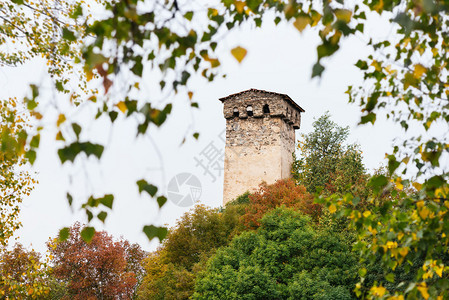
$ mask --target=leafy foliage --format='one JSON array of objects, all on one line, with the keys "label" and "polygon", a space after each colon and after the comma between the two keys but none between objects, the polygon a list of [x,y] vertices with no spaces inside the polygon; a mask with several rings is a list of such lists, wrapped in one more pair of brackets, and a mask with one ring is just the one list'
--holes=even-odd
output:
[{"label": "leafy foliage", "polygon": [[21,208],[20,205],[25,197],[30,194],[36,182],[29,173],[22,168],[27,163],[27,159],[24,155],[24,149],[26,136],[24,131],[26,127],[26,117],[18,113],[18,107],[15,98],[8,101],[0,101],[0,148],[1,146],[0,156],[0,246],[6,246],[9,239],[13,234],[21,225],[19,218]]},{"label": "leafy foliage", "polygon": [[105,232],[95,232],[89,244],[81,238],[80,233],[83,229],[79,223],[75,223],[70,229],[70,237],[64,241],[60,241],[57,239],[48,242],[48,249],[52,256],[51,263],[54,265],[52,273],[56,279],[66,284],[68,292],[67,296],[71,299],[81,299],[92,297],[99,299],[106,298],[113,298],[118,297],[124,299],[131,299],[136,292],[137,284],[143,278],[143,268],[140,263],[146,255],[144,251],[136,244],[131,245],[128,241],[114,241],[112,237]]},{"label": "leafy foliage", "polygon": [[227,206],[221,211],[200,205],[196,206],[193,210],[185,214],[169,232],[159,251],[153,253],[146,259],[145,266],[146,273],[139,291],[139,299],[187,299],[193,294],[195,282],[198,272],[205,267],[207,259],[213,255],[218,247],[227,245],[233,236],[244,229],[238,220],[244,212],[244,206],[237,204]]},{"label": "leafy foliage", "polygon": [[234,238],[229,246],[219,249],[216,254],[208,263],[207,268],[196,282],[194,299],[345,299],[351,299],[355,297],[351,292],[356,281],[357,263],[357,257],[351,251],[351,245],[342,235],[336,232],[319,231],[311,225],[310,218],[292,210],[281,208],[277,208],[263,217],[259,229],[255,232],[251,231],[245,232]]},{"label": "leafy foliage", "polygon": [[249,203],[246,208],[246,212],[242,217],[242,221],[246,228],[254,229],[260,226],[260,219],[269,211],[282,205],[288,207],[301,211],[301,212],[310,216],[317,222],[321,212],[321,205],[313,203],[313,198],[306,190],[304,186],[296,186],[294,180],[288,179],[284,180],[278,180],[276,183],[269,185],[264,182],[259,185],[259,190],[253,193],[248,195]]},{"label": "leafy foliage", "polygon": [[321,189],[326,188],[328,193],[339,193],[344,194],[348,191],[352,190],[352,185],[366,178],[361,152],[356,145],[343,145],[349,134],[349,127],[341,127],[331,120],[329,113],[327,113],[313,122],[313,131],[307,134],[302,134],[302,138],[299,142],[298,147],[301,152],[299,159],[294,161],[293,168],[293,177],[301,184],[305,186],[310,193],[314,193]]},{"label": "leafy foliage", "polygon": [[49,293],[50,289],[49,276],[48,278],[49,270],[48,265],[41,261],[41,255],[33,250],[29,251],[20,244],[17,244],[10,250],[3,249],[1,253],[0,262],[0,295],[2,295],[2,299],[40,299],[45,298]]}]

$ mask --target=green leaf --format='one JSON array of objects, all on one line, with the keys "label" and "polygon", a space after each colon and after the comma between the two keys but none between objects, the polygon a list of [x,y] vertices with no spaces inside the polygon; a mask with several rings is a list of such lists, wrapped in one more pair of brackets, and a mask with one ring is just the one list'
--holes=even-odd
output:
[{"label": "green leaf", "polygon": [[59,241],[61,241],[62,242],[67,240],[70,234],[69,228],[66,227],[62,228],[59,232]]},{"label": "green leaf", "polygon": [[97,216],[97,218],[103,222],[104,223],[107,216],[107,212],[103,211],[101,211]]},{"label": "green leaf", "polygon": [[81,126],[76,123],[72,123],[71,125],[74,132],[77,138],[78,140],[79,138],[79,134],[80,134],[82,129]]},{"label": "green leaf", "polygon": [[156,237],[158,238],[161,243],[164,238],[165,238],[168,232],[167,228],[163,227],[157,227],[153,225],[146,225],[148,226],[144,226],[143,231],[146,235],[150,241]]},{"label": "green leaf", "polygon": [[154,197],[156,194],[158,190],[158,188],[157,187],[153,185],[148,183],[143,179],[138,181],[137,180],[137,184],[139,189],[139,193],[141,193],[144,191],[148,193],[151,197]]},{"label": "green leaf", "polygon": [[78,4],[71,14],[70,16],[72,19],[76,19],[81,16],[83,15],[83,11],[82,6],[81,4]]},{"label": "green leaf", "polygon": [[199,133],[197,132],[193,134],[193,136],[197,141],[199,137]]},{"label": "green leaf", "polygon": [[371,112],[366,115],[361,117],[360,125],[361,124],[365,124],[369,122],[372,122],[370,123],[374,124],[376,120],[376,114],[372,112]]},{"label": "green leaf", "polygon": [[135,59],[135,63],[131,70],[134,74],[140,77],[142,76],[143,70],[142,57],[136,57]]},{"label": "green leaf", "polygon": [[445,184],[446,182],[443,176],[438,175],[434,175],[436,176],[433,176],[424,182],[424,186],[429,190],[433,190],[439,188]]},{"label": "green leaf", "polygon": [[27,99],[26,104],[27,102],[27,109],[30,110],[34,110],[37,106],[38,105],[36,101],[33,99],[34,100]]},{"label": "green leaf", "polygon": [[55,82],[56,89],[61,92],[65,91],[64,90],[64,87],[62,82],[58,80]]},{"label": "green leaf", "polygon": [[34,136],[33,137],[30,143],[30,147],[37,148],[39,147],[40,139],[40,134],[38,134]]},{"label": "green leaf", "polygon": [[39,89],[37,85],[33,84],[30,84],[30,87],[32,91],[32,99],[34,100],[38,97],[39,93]]},{"label": "green leaf", "polygon": [[382,175],[376,175],[372,177],[369,182],[369,185],[375,187],[383,187],[387,185],[388,184],[388,180],[386,176]]},{"label": "green leaf", "polygon": [[95,229],[92,227],[84,227],[81,232],[80,234],[83,240],[88,243],[91,241],[95,233]]},{"label": "green leaf", "polygon": [[388,160],[388,169],[391,175],[392,174],[393,174],[395,170],[399,167],[400,163],[400,162],[397,161],[395,156],[393,155],[389,155],[387,156]]},{"label": "green leaf", "polygon": [[330,56],[336,52],[339,48],[339,47],[338,43],[333,43],[329,41],[323,41],[323,44],[319,45],[317,48],[318,59],[320,59],[324,57]]},{"label": "green leaf", "polygon": [[80,142],[75,142],[66,147],[58,150],[58,155],[60,159],[61,163],[65,163],[66,161],[70,161],[74,162],[76,156],[83,152],[88,156],[95,155],[99,160],[104,150],[104,146],[97,144],[93,144],[89,142],[79,143]]},{"label": "green leaf", "polygon": [[31,149],[31,150],[26,151],[25,156],[25,157],[31,164],[35,164],[34,163],[36,159],[36,153],[35,151]]},{"label": "green leaf", "polygon": [[114,111],[110,111],[109,114],[110,119],[112,123],[115,121],[118,116],[118,112]]},{"label": "green leaf", "polygon": [[73,196],[72,198],[71,194],[67,193],[67,195],[66,195],[69,205],[72,206],[73,200]]},{"label": "green leaf", "polygon": [[192,20],[194,14],[193,11],[188,11],[188,12],[184,14],[184,18],[190,21]]},{"label": "green leaf", "polygon": [[106,195],[102,198],[99,199],[100,203],[109,208],[112,209],[114,198],[114,196],[110,194]]},{"label": "green leaf", "polygon": [[395,277],[393,273],[390,273],[386,275],[385,278],[387,281],[394,283],[394,279]]},{"label": "green leaf", "polygon": [[318,62],[314,64],[312,71],[312,78],[318,76],[319,78],[324,70],[324,67]]},{"label": "green leaf", "polygon": [[88,220],[89,223],[93,218],[93,214],[90,210],[86,209],[86,213]]},{"label": "green leaf", "polygon": [[76,39],[76,37],[74,33],[67,28],[65,26],[62,30],[62,37],[67,40],[70,41],[75,41]]},{"label": "green leaf", "polygon": [[164,196],[160,196],[158,197],[157,198],[157,202],[159,206],[160,209],[167,201],[167,198]]},{"label": "green leaf", "polygon": [[357,67],[361,70],[368,70],[369,67],[366,61],[360,60],[359,59],[355,65]]}]

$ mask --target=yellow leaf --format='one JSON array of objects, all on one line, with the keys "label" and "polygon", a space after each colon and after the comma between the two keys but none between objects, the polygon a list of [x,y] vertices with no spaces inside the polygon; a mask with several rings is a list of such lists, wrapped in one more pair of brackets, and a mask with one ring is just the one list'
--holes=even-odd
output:
[{"label": "yellow leaf", "polygon": [[244,10],[244,8],[246,4],[244,1],[235,1],[234,4],[236,8],[237,12],[241,14]]},{"label": "yellow leaf", "polygon": [[241,63],[247,54],[247,50],[246,49],[239,46],[231,50],[231,53],[238,62]]},{"label": "yellow leaf", "polygon": [[189,99],[192,100],[193,94],[193,92],[189,91],[188,94]]},{"label": "yellow leaf", "polygon": [[404,300],[404,296],[403,295],[400,295],[396,296],[391,296],[388,298],[386,299],[391,300]]},{"label": "yellow leaf", "polygon": [[408,248],[402,248],[399,250],[399,254],[403,257],[405,257],[408,253],[409,252]]},{"label": "yellow leaf", "polygon": [[418,286],[417,288],[420,292],[423,298],[427,300],[429,297],[430,296],[428,292],[428,288],[426,286],[424,282],[423,284]]},{"label": "yellow leaf", "polygon": [[215,16],[219,15],[218,14],[218,10],[217,9],[209,8],[209,11],[210,15]]},{"label": "yellow leaf", "polygon": [[440,278],[441,276],[442,278],[442,274],[443,272],[444,266],[440,265],[441,266],[436,266],[435,265],[434,270]]},{"label": "yellow leaf", "polygon": [[65,140],[61,132],[62,131],[59,131],[56,136],[56,140],[65,141]]},{"label": "yellow leaf", "polygon": [[371,288],[371,292],[372,292],[374,296],[383,297],[386,292],[386,288],[385,288],[381,286],[377,287],[378,286],[375,286]]},{"label": "yellow leaf", "polygon": [[414,74],[415,78],[420,78],[427,70],[423,65],[419,64],[416,64],[414,70]]},{"label": "yellow leaf", "polygon": [[381,63],[375,60],[373,60],[371,64],[372,67],[373,65],[377,72],[378,71],[382,71],[382,68]]},{"label": "yellow leaf", "polygon": [[349,23],[351,19],[352,15],[352,13],[350,10],[344,9],[336,9],[334,12],[337,19],[342,21],[346,23]]},{"label": "yellow leaf", "polygon": [[331,204],[328,209],[330,209],[328,210],[332,213],[335,213],[336,211],[336,206],[333,204]]},{"label": "yellow leaf", "polygon": [[122,113],[125,113],[127,111],[127,107],[124,101],[119,101],[121,102],[117,103],[117,105],[116,105]]},{"label": "yellow leaf", "polygon": [[64,114],[60,114],[57,121],[57,125],[59,128],[60,124],[62,124],[66,119],[66,118]]},{"label": "yellow leaf", "polygon": [[431,52],[432,52],[434,57],[438,55],[438,49],[436,48],[432,48]]},{"label": "yellow leaf", "polygon": [[384,4],[383,0],[380,0],[377,4],[373,6],[373,9],[379,13],[383,10]]},{"label": "yellow leaf", "polygon": [[424,207],[418,212],[420,216],[424,221],[427,218],[430,212],[428,208],[427,207]]},{"label": "yellow leaf", "polygon": [[90,70],[86,72],[86,77],[87,81],[89,81],[93,78],[93,74],[94,75],[92,71],[91,72]]},{"label": "yellow leaf", "polygon": [[401,177],[399,177],[395,179],[395,184],[397,189],[402,190],[403,190],[404,186],[403,186]]},{"label": "yellow leaf", "polygon": [[421,184],[417,182],[413,182],[412,184],[415,189],[419,191],[420,189],[421,191],[422,184]]},{"label": "yellow leaf", "polygon": [[311,23],[311,21],[310,17],[306,15],[302,15],[297,18],[293,24],[296,28],[297,30],[301,32],[305,29],[307,25]]},{"label": "yellow leaf", "polygon": [[369,211],[365,211],[363,214],[364,217],[366,218],[370,216],[371,214],[371,212]]},{"label": "yellow leaf", "polygon": [[320,20],[321,20],[322,16],[322,15],[315,11],[312,11],[311,15],[312,21],[311,25],[312,27],[317,25]]}]

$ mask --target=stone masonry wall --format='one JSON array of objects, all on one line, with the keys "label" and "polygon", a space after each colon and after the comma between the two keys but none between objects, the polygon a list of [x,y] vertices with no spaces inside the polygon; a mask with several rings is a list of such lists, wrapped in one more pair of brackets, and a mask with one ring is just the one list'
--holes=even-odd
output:
[{"label": "stone masonry wall", "polygon": [[[300,112],[283,98],[281,94],[259,92],[251,90],[224,100],[224,115],[226,119],[226,137],[225,160],[223,202],[224,204],[247,191],[257,189],[260,183],[264,181],[270,184],[279,179],[291,177],[292,154],[295,146],[295,129],[299,128],[300,122]],[[248,117],[247,110],[248,105],[252,107],[253,115]],[[263,113],[263,107],[267,103],[269,107],[269,113]],[[238,116],[233,112],[237,108]]]}]

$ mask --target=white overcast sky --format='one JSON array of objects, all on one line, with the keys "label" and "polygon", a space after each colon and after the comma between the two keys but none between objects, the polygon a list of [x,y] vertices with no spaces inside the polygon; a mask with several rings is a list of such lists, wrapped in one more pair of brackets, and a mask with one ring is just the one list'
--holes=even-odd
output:
[{"label": "white overcast sky", "polygon": [[[50,131],[43,134],[38,158],[32,170],[39,182],[31,196],[24,201],[21,217],[23,228],[16,233],[20,242],[41,251],[45,251],[45,242],[61,228],[73,224],[77,219],[85,223],[85,216],[76,209],[88,194],[114,193],[116,197],[113,211],[107,219],[105,226],[96,223],[98,229],[105,229],[116,237],[122,236],[132,242],[137,242],[146,250],[154,250],[158,242],[148,242],[141,230],[145,224],[174,225],[177,219],[191,208],[181,208],[169,202],[160,211],[151,199],[139,196],[135,181],[144,178],[164,189],[171,178],[178,173],[187,172],[194,174],[200,179],[202,186],[201,203],[215,208],[222,204],[223,175],[218,175],[215,181],[196,166],[194,158],[211,142],[224,152],[224,144],[219,137],[225,127],[221,103],[218,98],[251,88],[255,88],[287,94],[303,108],[301,128],[296,134],[311,132],[313,120],[328,111],[339,125],[351,127],[349,142],[359,143],[363,152],[365,165],[371,170],[380,166],[384,159],[385,153],[390,151],[393,138],[401,134],[400,130],[379,116],[376,126],[357,126],[360,116],[358,106],[348,104],[345,92],[348,85],[358,85],[361,81],[361,76],[354,64],[358,58],[368,55],[363,37],[354,37],[345,41],[340,51],[329,60],[324,61],[327,69],[320,80],[311,80],[311,68],[316,59],[317,34],[312,30],[306,30],[301,34],[290,24],[282,23],[276,28],[273,22],[267,21],[260,30],[246,26],[227,35],[218,45],[224,71],[228,76],[210,83],[200,78],[196,79],[190,87],[195,93],[193,99],[199,103],[200,109],[190,109],[188,100],[178,98],[174,99],[174,109],[166,124],[159,129],[151,128],[151,138],[135,139],[135,123],[120,121],[111,130],[108,122],[99,122],[89,127],[88,135],[106,143],[107,147],[100,164],[90,159],[74,167],[70,163],[61,167],[54,142],[55,132]],[[0,69],[0,97],[23,95],[29,83],[40,83],[45,74],[45,69],[41,61],[33,61],[22,67]],[[390,32],[390,27],[376,19],[365,29],[372,35],[381,36]],[[238,64],[228,51],[237,45],[248,49],[248,55],[242,63]],[[184,145],[179,146],[189,125],[201,134],[198,142],[190,138]],[[70,210],[65,196],[68,189],[75,197],[74,213]],[[144,93],[146,88],[142,82]]]}]

